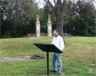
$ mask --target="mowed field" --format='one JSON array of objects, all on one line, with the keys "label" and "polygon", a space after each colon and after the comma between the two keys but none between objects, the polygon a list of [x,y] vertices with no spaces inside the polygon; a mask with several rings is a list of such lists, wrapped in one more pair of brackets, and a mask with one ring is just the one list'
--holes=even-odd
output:
[{"label": "mowed field", "polygon": [[[64,69],[64,73],[61,75],[59,76],[96,76],[96,37],[65,37],[65,48],[63,56]],[[30,38],[18,38],[4,39],[0,39],[0,57],[18,57],[38,55],[46,57],[46,54],[44,53],[34,46],[34,43],[49,43],[51,42],[51,38],[47,37],[43,37],[37,38],[34,37]],[[0,76],[46,76],[46,60],[44,59],[38,59],[36,60],[31,60],[27,61],[27,60],[23,61],[19,61],[9,62],[11,61],[0,62]],[[58,76],[60,75],[56,74],[50,73],[50,76]],[[50,56],[50,69],[52,69],[51,62],[51,53]]]}]

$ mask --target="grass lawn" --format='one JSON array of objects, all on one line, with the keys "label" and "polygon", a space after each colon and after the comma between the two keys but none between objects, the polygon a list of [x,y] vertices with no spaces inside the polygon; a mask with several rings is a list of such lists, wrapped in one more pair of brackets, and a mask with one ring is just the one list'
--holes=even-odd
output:
[{"label": "grass lawn", "polygon": [[[93,63],[96,64],[96,37],[65,37],[65,43],[66,47],[64,51],[64,59],[63,57],[64,65],[64,75],[60,75],[63,76],[96,76],[96,65],[92,65]],[[51,42],[51,38],[45,37],[42,37],[38,38],[21,38],[5,39],[0,39],[0,56],[27,56],[38,55],[45,56],[45,53],[42,52],[33,45],[33,43],[49,43]],[[46,61],[44,58],[43,60],[39,60],[25,61],[9,62],[0,62],[0,76],[46,76]],[[50,73],[52,74],[49,76],[58,76],[58,75]],[[51,64],[51,60],[50,63],[50,67],[52,67]]]}]

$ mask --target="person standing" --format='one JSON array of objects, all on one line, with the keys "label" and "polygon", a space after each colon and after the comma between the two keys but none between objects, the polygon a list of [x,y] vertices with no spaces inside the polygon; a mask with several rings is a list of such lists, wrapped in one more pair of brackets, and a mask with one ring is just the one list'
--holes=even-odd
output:
[{"label": "person standing", "polygon": [[[62,61],[61,55],[63,54],[60,53],[53,53],[53,72],[60,73],[62,73],[63,70]],[[53,35],[52,44],[56,46],[59,50],[63,52],[64,48],[64,41],[62,36],[60,35],[59,34],[55,29],[53,32]]]}]

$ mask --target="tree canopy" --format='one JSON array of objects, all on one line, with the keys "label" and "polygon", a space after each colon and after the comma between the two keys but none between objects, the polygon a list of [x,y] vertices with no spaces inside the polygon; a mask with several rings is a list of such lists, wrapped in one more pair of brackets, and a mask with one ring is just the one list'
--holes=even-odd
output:
[{"label": "tree canopy", "polygon": [[55,22],[56,28],[61,34],[63,31],[71,34],[80,35],[92,35],[92,34],[96,35],[96,30],[95,32],[96,28],[96,18],[95,16],[96,10],[94,6],[94,0],[87,0],[89,1],[83,0],[79,0],[75,2],[71,0],[53,0],[53,4],[50,0],[45,0],[46,4],[45,7],[45,11],[46,9],[49,15],[50,13],[53,17],[53,22]]},{"label": "tree canopy", "polygon": [[36,15],[38,14],[40,15],[41,27],[43,27],[43,31],[42,32],[46,31],[47,25],[46,27],[47,23],[48,15],[51,15],[52,19],[52,24],[54,29],[57,29],[60,34],[68,33],[74,35],[95,35],[96,37],[96,7],[94,5],[94,0],[78,0],[75,2],[71,0],[44,0],[45,2],[45,7],[40,9],[37,4],[34,0],[0,0],[0,36],[4,36],[9,35],[13,36],[16,35],[16,36],[20,35],[26,35],[28,33],[35,33],[35,25]]}]

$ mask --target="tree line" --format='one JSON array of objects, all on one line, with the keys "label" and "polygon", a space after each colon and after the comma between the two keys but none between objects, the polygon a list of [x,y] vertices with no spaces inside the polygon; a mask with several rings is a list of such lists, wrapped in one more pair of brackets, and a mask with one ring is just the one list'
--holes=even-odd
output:
[{"label": "tree line", "polygon": [[[35,26],[35,15],[38,14],[39,14],[39,10],[36,3],[31,0],[2,0],[2,1],[0,0],[0,34],[1,38],[3,36],[22,36],[28,34],[26,33],[34,32]],[[6,17],[5,19],[3,18]]]},{"label": "tree line", "polygon": [[95,2],[94,0],[76,0],[78,1],[74,0],[73,1],[71,0],[53,0],[53,2],[52,2],[49,0],[45,0],[46,4],[45,6],[45,10],[47,10],[48,14],[51,14],[53,19],[53,23],[55,23],[55,28],[56,26],[55,30],[56,28],[61,34],[64,30],[65,33],[68,33],[74,35],[88,35],[86,36],[91,35],[95,35],[96,37],[96,6],[94,6]]},{"label": "tree line", "polygon": [[45,2],[45,7],[40,9],[34,1],[35,0],[0,0],[0,37],[7,36],[23,36],[29,33],[35,33],[35,25],[36,15],[39,14],[41,19],[40,19],[42,27],[42,32],[46,32],[47,28],[46,30],[47,24],[48,14],[50,14],[52,18],[52,21],[53,29],[57,29],[61,34],[64,33],[66,33],[74,35],[80,35],[87,36],[91,35],[92,36],[96,36],[96,7],[94,5],[94,0],[87,0],[89,1],[83,0],[79,0],[76,2],[75,2],[71,0],[53,0],[53,2],[52,2],[49,0],[44,0]]}]

